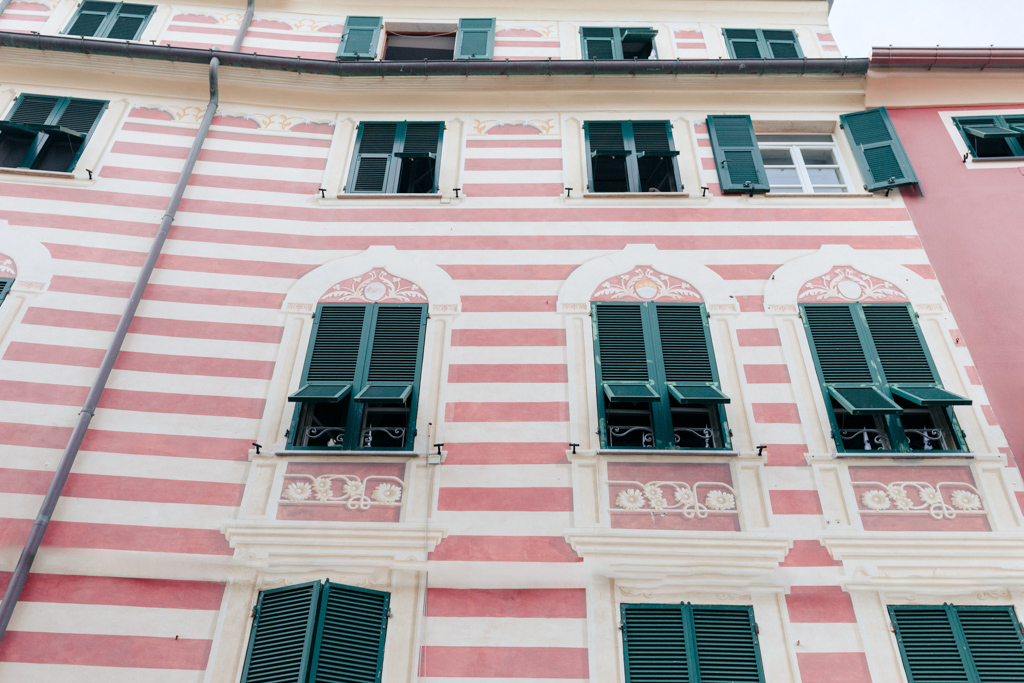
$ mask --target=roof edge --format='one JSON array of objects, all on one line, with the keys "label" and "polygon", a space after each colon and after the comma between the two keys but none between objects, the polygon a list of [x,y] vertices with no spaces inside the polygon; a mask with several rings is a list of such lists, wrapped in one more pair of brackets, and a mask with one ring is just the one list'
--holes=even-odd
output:
[{"label": "roof edge", "polygon": [[870,68],[921,68],[930,70],[935,69],[1024,69],[1024,48],[950,48],[936,47],[924,48],[902,47],[874,47],[871,53]]}]

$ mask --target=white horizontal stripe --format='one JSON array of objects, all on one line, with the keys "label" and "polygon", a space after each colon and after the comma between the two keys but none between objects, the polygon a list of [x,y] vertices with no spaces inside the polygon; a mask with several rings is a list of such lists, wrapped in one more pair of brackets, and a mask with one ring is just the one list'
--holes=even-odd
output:
[{"label": "white horizontal stripe", "polygon": [[[99,408],[90,425],[91,429],[107,430],[134,433],[229,438],[252,440],[256,436],[259,424],[255,419],[140,412]],[[0,399],[0,421],[33,425],[70,427],[75,421],[80,405],[71,406],[34,404],[18,401]]]},{"label": "white horizontal stripe", "polygon": [[[196,683],[201,680],[201,672],[182,670],[166,670],[147,668],[143,669],[133,668],[16,663],[3,661],[0,665],[0,679],[22,683],[53,683],[57,681],[63,681],[79,683],[138,683],[143,680],[147,683]],[[457,679],[464,683],[470,679]]]},{"label": "white horizontal stripe", "polygon": [[456,329],[564,329],[566,324],[564,316],[554,313],[553,308],[551,313],[539,312],[492,312],[464,313],[458,316]]},{"label": "white horizontal stripe", "polygon": [[[453,346],[448,351],[448,359],[450,363],[471,364],[562,364],[566,363],[565,347],[558,346],[542,347],[525,347],[507,346],[495,347]],[[492,394],[488,400],[495,400],[501,398]]]},{"label": "white horizontal stripe", "polygon": [[797,515],[782,515],[777,513],[773,516],[771,528],[773,533],[791,536],[795,540],[807,540],[816,539],[824,529],[824,519],[822,515],[801,514]]},{"label": "white horizontal stripe", "polygon": [[490,647],[560,647],[587,648],[587,619],[579,619],[449,617],[427,617],[424,626],[424,646]]},{"label": "white horizontal stripe", "polygon": [[558,291],[562,284],[562,280],[535,280],[531,279],[515,280],[460,280],[455,282],[462,296],[510,296],[514,297],[537,296],[544,296],[550,298],[550,304],[553,311],[558,295]]},{"label": "white horizontal stripe", "polygon": [[[249,466],[249,462],[204,459],[179,456],[160,456],[84,451],[88,455],[81,455],[76,459],[73,472],[78,474],[135,477],[189,481],[240,484],[245,483]],[[20,469],[40,470],[52,472],[60,456],[60,449],[37,448],[22,446],[0,446],[0,453],[17,451],[17,462],[8,463]]]},{"label": "white horizontal stripe", "polygon": [[[468,160],[476,158],[492,159],[562,159],[561,147],[485,147],[467,146],[464,151],[464,158]],[[558,141],[559,138],[547,136],[519,136],[519,140],[525,142],[535,140]],[[469,141],[494,141],[500,136],[488,136],[471,136],[466,139]]]},{"label": "white horizontal stripe", "polygon": [[562,536],[573,524],[573,514],[569,512],[525,512],[521,511],[507,512],[471,511],[441,511],[433,513],[432,524],[448,528],[448,534],[498,536]]},{"label": "white horizontal stripe", "polygon": [[768,467],[763,471],[769,489],[798,490],[816,490],[817,486],[811,468],[791,467]]},{"label": "white horizontal stripe", "polygon": [[791,638],[797,653],[804,652],[817,652],[821,653],[836,652],[863,652],[864,648],[860,641],[858,623],[795,623],[791,621],[789,625]]},{"label": "white horizontal stripe", "polygon": [[560,169],[544,170],[465,170],[461,180],[463,184],[471,183],[486,184],[524,184],[555,183],[560,184],[563,178],[563,173]]},{"label": "white horizontal stripe", "polygon": [[519,465],[499,467],[488,465],[462,465],[442,468],[439,486],[444,487],[525,487],[534,489],[540,487],[572,487],[570,464],[553,464],[551,465]]},{"label": "white horizontal stripe", "polygon": [[[786,444],[801,444],[806,442],[806,438],[803,434],[800,424],[778,423],[754,423],[750,426],[756,443]],[[728,415],[731,409],[727,405],[726,410]]]},{"label": "white horizontal stripe", "polygon": [[[568,385],[561,383],[452,383],[447,386],[446,401],[453,402],[488,403],[493,402],[564,402],[568,400]],[[517,431],[530,428],[525,425],[521,425]]]},{"label": "white horizontal stripe", "polygon": [[446,439],[452,442],[487,442],[516,444],[528,439],[532,442],[568,442],[568,423],[475,423],[463,422],[459,423],[445,422],[444,433]]},{"label": "white horizontal stripe", "polygon": [[87,604],[28,602],[18,602],[11,624],[12,630],[57,633],[127,636],[137,636],[190,639],[212,639],[217,615],[216,611]]},{"label": "white horizontal stripe", "polygon": [[[63,496],[53,515],[53,520],[84,523],[198,529],[219,529],[221,525],[233,518],[234,507],[203,505],[145,502],[98,499],[75,498]],[[4,516],[20,519],[33,519],[37,515],[42,495],[16,494],[5,494]]]}]

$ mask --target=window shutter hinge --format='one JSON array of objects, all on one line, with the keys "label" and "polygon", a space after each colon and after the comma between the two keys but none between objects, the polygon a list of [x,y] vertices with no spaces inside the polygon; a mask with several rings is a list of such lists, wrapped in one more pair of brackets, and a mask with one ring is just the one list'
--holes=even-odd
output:
[{"label": "window shutter hinge", "polygon": [[759,624],[758,626],[755,622],[754,627],[754,631],[756,635],[759,635],[760,631],[759,630]]},{"label": "window shutter hinge", "polygon": [[392,610],[389,608],[386,614],[386,618],[388,619],[392,618],[393,614]]},{"label": "window shutter hinge", "polygon": [[839,126],[841,130],[844,130],[844,124],[841,122]]},{"label": "window shutter hinge", "polygon": [[621,622],[618,626],[618,630],[623,631],[625,630],[624,624],[622,623]]},{"label": "window shutter hinge", "polygon": [[258,613],[257,607],[258,606],[254,605],[251,610],[250,618],[254,618],[256,617]]}]

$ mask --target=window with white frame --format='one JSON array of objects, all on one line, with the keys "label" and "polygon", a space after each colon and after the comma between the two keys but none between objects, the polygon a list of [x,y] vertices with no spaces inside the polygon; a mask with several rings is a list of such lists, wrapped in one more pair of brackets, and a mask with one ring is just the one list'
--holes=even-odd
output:
[{"label": "window with white frame", "polygon": [[772,192],[818,194],[849,193],[849,181],[840,159],[840,155],[833,137],[827,134],[757,134],[757,141]]}]

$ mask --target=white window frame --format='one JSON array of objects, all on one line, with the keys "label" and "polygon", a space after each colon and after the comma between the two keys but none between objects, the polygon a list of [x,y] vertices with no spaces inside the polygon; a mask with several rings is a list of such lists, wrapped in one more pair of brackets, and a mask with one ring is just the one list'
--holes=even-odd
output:
[{"label": "white window frame", "polygon": [[[800,183],[800,188],[789,186],[778,188],[773,184],[771,190],[771,194],[828,195],[848,195],[854,192],[850,180],[850,176],[845,166],[842,153],[834,137],[830,134],[814,134],[830,138],[832,142],[818,141],[806,141],[785,140],[786,137],[793,137],[811,134],[777,134],[759,133],[757,137],[759,150],[788,150],[794,162],[792,167],[796,170]],[[801,151],[805,149],[829,150],[836,162],[834,166],[839,171],[841,185],[824,185],[831,191],[823,192],[816,192],[814,183],[810,179]],[[789,168],[789,166],[782,166],[765,163],[765,168]],[[777,138],[777,142],[763,138]]]}]

